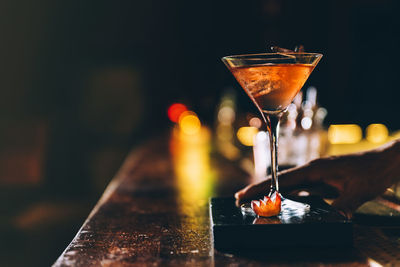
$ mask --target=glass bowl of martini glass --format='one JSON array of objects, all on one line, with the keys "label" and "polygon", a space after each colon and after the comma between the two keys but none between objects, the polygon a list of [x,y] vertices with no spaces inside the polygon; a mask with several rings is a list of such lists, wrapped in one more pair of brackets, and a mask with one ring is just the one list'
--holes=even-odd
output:
[{"label": "glass bowl of martini glass", "polygon": [[281,213],[282,206],[282,213],[287,205],[281,205],[283,199],[279,192],[277,155],[278,151],[279,122],[283,113],[302,87],[322,57],[322,54],[315,53],[293,52],[278,52],[272,53],[237,55],[223,57],[222,60],[244,90],[259,110],[263,119],[266,124],[269,135],[271,156],[271,186],[264,199],[251,201],[251,209],[259,216],[266,217],[275,216]]}]

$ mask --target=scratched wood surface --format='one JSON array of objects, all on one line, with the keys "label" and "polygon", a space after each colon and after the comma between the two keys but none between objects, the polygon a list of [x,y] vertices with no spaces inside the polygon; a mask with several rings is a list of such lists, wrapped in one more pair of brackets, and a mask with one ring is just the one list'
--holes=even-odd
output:
[{"label": "scratched wood surface", "polygon": [[[73,240],[53,265],[56,266],[219,266],[263,266],[267,265],[292,266],[304,265],[309,266],[368,266],[370,258],[358,246],[367,244],[373,234],[369,229],[355,230],[356,240],[360,240],[353,251],[312,251],[308,250],[284,251],[224,252],[214,250],[211,241],[208,207],[208,196],[229,195],[249,182],[246,174],[236,164],[223,159],[209,149],[203,150],[190,149],[190,145],[184,144],[180,146],[166,138],[161,138],[148,143],[132,152],[127,158],[99,201]],[[200,179],[188,183],[183,179]],[[199,166],[189,159],[202,162]],[[189,168],[189,173],[185,178],[185,169]]]}]

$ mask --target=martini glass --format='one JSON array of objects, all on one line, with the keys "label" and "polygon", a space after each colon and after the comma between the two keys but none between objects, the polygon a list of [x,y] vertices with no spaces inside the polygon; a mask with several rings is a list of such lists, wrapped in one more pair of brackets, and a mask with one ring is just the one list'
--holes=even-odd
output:
[{"label": "martini glass", "polygon": [[311,73],[322,57],[322,54],[315,53],[289,52],[287,53],[268,53],[227,56],[222,58],[222,60],[259,110],[267,126],[270,138],[271,164],[272,175],[270,192],[267,197],[271,197],[275,194],[275,201],[279,194],[279,201],[280,201],[278,177],[278,163],[277,159],[278,147],[279,123],[282,114],[300,90],[308,78]]}]

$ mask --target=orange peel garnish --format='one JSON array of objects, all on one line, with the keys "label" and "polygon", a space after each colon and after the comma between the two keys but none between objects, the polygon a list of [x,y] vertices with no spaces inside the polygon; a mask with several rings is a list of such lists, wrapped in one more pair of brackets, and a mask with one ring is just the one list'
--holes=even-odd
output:
[{"label": "orange peel garnish", "polygon": [[251,206],[253,210],[258,216],[267,217],[275,216],[279,214],[281,210],[281,198],[279,193],[275,191],[275,200],[272,200],[269,196],[265,196],[263,200],[254,200],[251,202]]}]

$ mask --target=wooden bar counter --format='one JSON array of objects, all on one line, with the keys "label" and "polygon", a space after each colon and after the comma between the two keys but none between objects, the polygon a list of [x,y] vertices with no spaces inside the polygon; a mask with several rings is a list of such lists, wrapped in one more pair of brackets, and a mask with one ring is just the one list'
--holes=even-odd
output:
[{"label": "wooden bar counter", "polygon": [[[132,151],[73,240],[54,264],[54,266],[144,266],[263,266],[267,265],[288,266],[368,266],[374,263],[387,264],[400,264],[400,248],[399,239],[395,240],[385,233],[386,228],[354,225],[354,249],[320,251],[300,248],[295,251],[275,250],[244,251],[235,253],[218,251],[213,248],[210,226],[208,200],[210,196],[232,196],[234,192],[249,183],[249,175],[240,168],[238,163],[227,160],[214,151],[210,143],[209,133],[204,133],[198,140],[182,139],[175,137],[168,137],[155,139]],[[399,228],[393,227],[389,230],[400,232]]]}]

